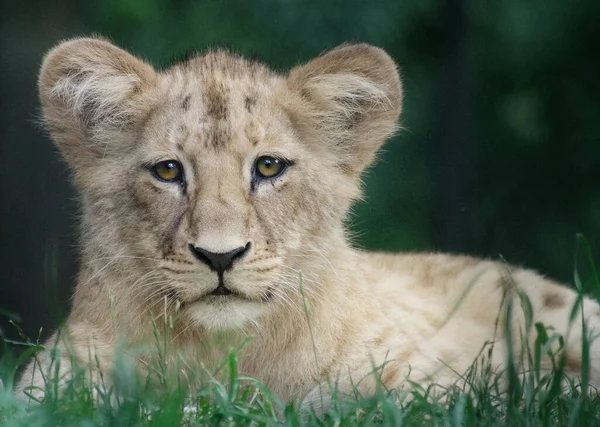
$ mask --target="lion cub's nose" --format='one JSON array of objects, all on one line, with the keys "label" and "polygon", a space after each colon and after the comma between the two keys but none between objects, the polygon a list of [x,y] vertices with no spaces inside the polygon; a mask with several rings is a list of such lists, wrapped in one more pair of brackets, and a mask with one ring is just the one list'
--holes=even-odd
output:
[{"label": "lion cub's nose", "polygon": [[213,270],[220,274],[229,269],[235,260],[242,258],[248,251],[250,247],[250,243],[247,243],[246,245],[225,253],[215,253],[199,247],[196,247],[190,244],[190,249],[196,258],[207,265]]}]

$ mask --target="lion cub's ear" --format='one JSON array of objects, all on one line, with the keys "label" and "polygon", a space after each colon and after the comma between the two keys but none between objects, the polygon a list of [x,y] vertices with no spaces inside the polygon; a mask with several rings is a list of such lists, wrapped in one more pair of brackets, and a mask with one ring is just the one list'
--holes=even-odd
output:
[{"label": "lion cub's ear", "polygon": [[151,66],[105,40],[92,38],[81,38],[63,42],[49,52],[44,59],[38,80],[39,94],[42,106],[44,122],[48,126],[54,140],[69,163],[76,168],[83,166],[99,156],[104,156],[123,148],[127,134],[144,116],[149,107],[149,98],[145,96],[156,83],[157,75]]},{"label": "lion cub's ear", "polygon": [[401,82],[395,64],[388,54],[381,49],[365,44],[343,45],[325,53],[305,64],[295,68],[289,73],[288,86],[297,91],[306,102],[303,110],[293,118],[296,122],[311,139],[323,140],[335,150],[342,168],[348,173],[355,176],[371,163],[377,150],[395,130],[401,110],[402,96]]}]

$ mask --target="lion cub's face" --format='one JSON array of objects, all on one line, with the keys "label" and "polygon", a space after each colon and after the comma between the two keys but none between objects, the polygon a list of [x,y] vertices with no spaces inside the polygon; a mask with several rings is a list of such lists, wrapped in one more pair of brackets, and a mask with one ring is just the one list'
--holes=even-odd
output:
[{"label": "lion cub's face", "polygon": [[[400,86],[394,64],[383,51],[366,45],[343,46],[291,71],[285,78],[260,65],[223,51],[209,52],[161,72],[103,40],[79,39],[61,44],[46,56],[40,76],[40,92],[45,118],[54,139],[75,172],[76,183],[83,194],[85,250],[89,269],[112,268],[123,276],[123,295],[138,295],[130,302],[149,309],[160,300],[167,300],[194,323],[209,328],[231,328],[256,319],[298,295],[301,275],[318,275],[330,243],[340,240],[342,221],[352,199],[357,197],[360,172],[370,163],[378,147],[393,130],[400,110]],[[112,267],[98,259],[115,261]]]}]

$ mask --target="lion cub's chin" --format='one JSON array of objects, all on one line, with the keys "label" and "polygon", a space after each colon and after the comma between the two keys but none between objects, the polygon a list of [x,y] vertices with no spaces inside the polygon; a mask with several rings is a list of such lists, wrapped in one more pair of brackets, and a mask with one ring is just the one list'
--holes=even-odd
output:
[{"label": "lion cub's chin", "polygon": [[221,331],[240,328],[250,323],[255,323],[257,318],[265,312],[266,308],[264,303],[240,299],[235,297],[221,297],[217,299],[201,300],[190,305],[187,309],[192,322],[209,330],[217,331]]}]

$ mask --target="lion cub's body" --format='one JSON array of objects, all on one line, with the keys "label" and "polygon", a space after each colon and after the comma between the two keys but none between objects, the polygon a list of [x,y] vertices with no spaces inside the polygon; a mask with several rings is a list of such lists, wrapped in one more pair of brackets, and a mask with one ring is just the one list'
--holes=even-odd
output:
[{"label": "lion cub's body", "polygon": [[[89,362],[110,373],[117,351],[147,371],[155,354],[154,332],[163,334],[169,351],[168,362],[189,377],[215,365],[246,339],[239,352],[239,371],[261,379],[283,398],[319,402],[329,383],[346,393],[355,386],[372,393],[377,375],[387,387],[403,387],[408,381],[450,386],[484,349],[494,345],[490,362],[500,370],[505,358],[504,304],[524,291],[532,302],[533,318],[566,335],[576,294],[529,271],[467,257],[440,255],[394,255],[355,251],[346,242],[343,223],[352,201],[360,196],[360,175],[395,128],[403,95],[394,62],[381,50],[367,45],[340,46],[281,77],[264,66],[223,51],[209,52],[161,72],[101,39],[78,39],[61,44],[47,55],[40,74],[40,93],[46,124],[72,170],[83,204],[82,266],[74,295],[72,311],[58,345],[64,350],[60,373],[70,371],[70,352],[82,363]],[[580,372],[581,327],[575,321],[567,341],[567,367],[574,376]],[[30,385],[43,387],[44,377],[32,363],[18,386],[19,391]],[[515,309],[510,323],[518,351],[525,322],[521,310]],[[598,304],[586,299],[583,306],[591,328],[598,326]],[[600,356],[596,343],[592,349],[592,382],[600,385]],[[270,177],[259,171],[258,161],[262,159],[284,165]],[[174,179],[157,176],[156,167],[167,163],[180,173]],[[39,354],[41,370],[48,370],[48,353]]]}]

